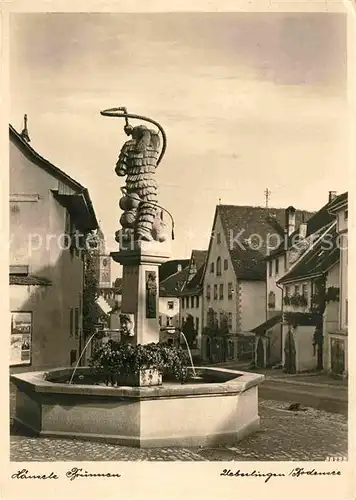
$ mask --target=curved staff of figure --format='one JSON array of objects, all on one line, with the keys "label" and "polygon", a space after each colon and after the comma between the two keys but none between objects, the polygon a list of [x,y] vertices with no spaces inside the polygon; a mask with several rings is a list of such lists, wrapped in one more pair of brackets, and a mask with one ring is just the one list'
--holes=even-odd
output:
[{"label": "curved staff of figure", "polygon": [[[126,185],[122,192],[126,195],[120,201],[120,206],[124,211],[120,219],[123,230],[118,232],[118,239],[122,233],[127,236],[133,231],[135,239],[149,241],[153,239],[159,241],[164,241],[163,228],[164,224],[159,215],[159,206],[157,202],[157,184],[154,178],[155,169],[162,159],[166,149],[167,138],[163,128],[158,122],[145,116],[129,113],[125,107],[107,109],[100,113],[104,116],[125,118],[124,132],[132,138],[123,145],[115,169],[118,176],[126,176]],[[143,125],[133,127],[128,123],[128,118],[139,119],[154,124],[162,134],[163,142],[162,149],[158,159],[160,143],[158,131],[149,129]],[[164,209],[169,214],[172,219],[172,215]]]},{"label": "curved staff of figure", "polygon": [[156,121],[148,117],[130,113],[128,113],[126,107],[120,107],[116,108],[112,108],[99,112],[103,116],[125,118],[125,127],[130,127],[128,120],[128,118],[137,119],[145,121],[151,123],[156,126],[160,130],[162,137],[162,149],[158,160],[157,161],[157,166],[159,165],[165,153],[167,145],[167,139],[166,134],[162,126]]}]

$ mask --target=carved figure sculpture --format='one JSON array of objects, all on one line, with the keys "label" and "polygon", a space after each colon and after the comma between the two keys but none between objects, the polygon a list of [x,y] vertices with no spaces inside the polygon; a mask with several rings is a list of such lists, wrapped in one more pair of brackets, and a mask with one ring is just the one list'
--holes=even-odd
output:
[{"label": "carved figure sculpture", "polygon": [[154,175],[158,158],[160,141],[158,134],[154,131],[149,129],[143,125],[135,127],[125,126],[125,131],[127,135],[131,135],[133,138],[126,142],[122,148],[116,165],[115,172],[120,176],[126,176],[126,193],[120,201],[120,205],[125,210],[120,219],[120,223],[124,229],[133,229],[138,240],[142,240],[149,241],[153,239],[152,232],[153,223],[157,215],[158,210],[157,205],[157,185]]},{"label": "carved figure sculpture", "polygon": [[131,337],[134,336],[134,328],[135,324],[134,320],[134,316],[133,314],[125,313],[121,313],[119,317],[120,319],[120,328],[121,334],[127,336]]},{"label": "carved figure sculpture", "polygon": [[146,318],[156,318],[157,312],[157,303],[156,305],[157,297],[157,284],[156,273],[148,271],[146,273]]},{"label": "carved figure sculpture", "polygon": [[[158,205],[157,198],[157,184],[154,177],[155,171],[163,156],[166,148],[166,137],[163,129],[157,121],[138,115],[128,114],[126,108],[115,108],[100,112],[105,116],[115,116],[125,118],[124,132],[132,138],[125,142],[120,152],[115,169],[116,174],[122,177],[126,176],[126,185],[122,189],[123,195],[118,204],[123,211],[120,220],[122,230],[116,231],[116,240],[121,243],[126,240],[143,241],[163,241],[167,240],[166,225],[163,219],[163,210],[172,218],[170,213]],[[163,139],[162,149],[160,153],[161,142],[159,132],[148,128],[144,125],[132,126],[128,123],[128,118],[137,118],[152,123],[158,127]]]}]

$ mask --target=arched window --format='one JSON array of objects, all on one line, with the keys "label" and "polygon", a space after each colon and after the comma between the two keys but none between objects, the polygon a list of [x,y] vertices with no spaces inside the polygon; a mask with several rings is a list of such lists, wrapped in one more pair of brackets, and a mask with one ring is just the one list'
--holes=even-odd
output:
[{"label": "arched window", "polygon": [[274,309],[275,307],[275,294],[272,290],[269,294],[268,299],[268,306],[270,309]]},{"label": "arched window", "polygon": [[216,264],[216,274],[217,276],[221,276],[221,258],[220,255],[217,259]]}]

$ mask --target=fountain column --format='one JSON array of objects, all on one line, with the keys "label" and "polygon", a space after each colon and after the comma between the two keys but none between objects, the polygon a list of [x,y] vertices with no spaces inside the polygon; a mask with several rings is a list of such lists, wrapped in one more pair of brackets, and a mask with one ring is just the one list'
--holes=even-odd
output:
[{"label": "fountain column", "polygon": [[133,328],[132,335],[126,338],[134,345],[159,342],[159,266],[170,258],[170,242],[142,242],[138,245],[136,244],[134,248],[126,249],[121,249],[117,252],[112,252],[111,255],[114,261],[119,263],[123,266],[122,293],[121,313],[130,315]]},{"label": "fountain column", "polygon": [[[126,177],[125,186],[121,187],[122,196],[118,202],[122,212],[119,221],[122,227],[115,234],[115,238],[119,245],[119,251],[110,253],[113,260],[123,265],[122,296],[120,327],[122,340],[135,345],[159,342],[159,266],[168,260],[171,254],[170,248],[174,224],[172,214],[158,203],[158,189],[155,177],[155,172],[163,157],[166,149],[166,135],[161,125],[156,121],[144,116],[128,113],[125,107],[107,109],[100,113],[104,116],[120,117],[125,119],[124,133],[130,137],[122,146],[115,168],[115,173],[120,177]],[[129,122],[129,118],[136,119],[155,125],[158,129],[149,129],[144,123],[134,127]],[[172,223],[171,239],[167,233],[167,225],[164,219],[164,213],[170,216]]]}]

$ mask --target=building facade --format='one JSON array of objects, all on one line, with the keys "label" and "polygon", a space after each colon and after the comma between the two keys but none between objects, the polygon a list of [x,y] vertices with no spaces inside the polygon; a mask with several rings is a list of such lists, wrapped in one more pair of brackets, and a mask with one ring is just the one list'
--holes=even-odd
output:
[{"label": "building facade", "polygon": [[255,352],[255,335],[252,330],[266,320],[266,289],[265,260],[267,250],[268,236],[272,229],[267,216],[272,214],[277,222],[282,226],[285,213],[282,209],[267,209],[260,207],[225,205],[217,205],[215,214],[203,281],[203,357],[208,360],[219,361],[231,359],[254,362]]},{"label": "building facade", "polygon": [[195,332],[195,337],[192,343],[192,347],[196,350],[195,355],[201,356],[203,324],[203,285],[202,280],[206,262],[207,250],[198,250],[194,249],[191,254],[185,282],[181,291],[180,298],[180,302],[181,318],[180,323],[188,335],[191,329]]},{"label": "building facade", "polygon": [[325,336],[324,347],[325,369],[329,374],[346,377],[348,373],[348,193],[344,193],[335,199],[329,208],[329,213],[336,217],[336,223],[337,241],[340,251],[340,260],[339,265],[334,268],[328,277],[327,283],[330,297],[326,305],[324,318]]},{"label": "building facade", "polygon": [[315,370],[322,370],[325,366],[325,342],[327,335],[325,329],[325,325],[333,322],[332,304],[328,305],[331,294],[331,287],[337,277],[340,257],[340,251],[337,241],[336,221],[330,216],[329,209],[334,200],[330,200],[307,224],[315,227],[315,216],[319,218],[318,227],[313,233],[308,227],[307,237],[299,241],[297,247],[303,242],[303,250],[296,261],[286,274],[279,280],[279,284],[283,286],[283,341],[282,361],[285,371],[291,373]]},{"label": "building facade", "polygon": [[176,263],[174,267],[170,266],[169,268],[172,273],[162,280],[160,280],[159,293],[159,324],[162,329],[177,328],[181,328],[180,305],[180,293],[187,275],[187,267],[183,268],[181,262],[172,261]]},{"label": "building facade", "polygon": [[298,258],[299,254],[293,251],[292,243],[294,239],[305,238],[307,230],[307,221],[313,214],[309,212],[297,209],[290,205],[285,211],[284,223],[280,224],[275,216],[269,214],[267,219],[271,226],[272,232],[269,239],[269,247],[267,248],[266,267],[266,321],[253,330],[256,335],[256,340],[255,363],[259,368],[266,367],[277,366],[281,365],[283,356],[282,349],[282,322],[283,298],[282,287],[278,282],[288,271]]},{"label": "building facade", "polygon": [[11,331],[10,339],[11,349],[10,365],[12,371],[31,370],[70,365],[76,361],[83,344],[82,329],[84,262],[83,246],[87,234],[96,229],[98,224],[88,191],[81,185],[55,166],[40,156],[29,144],[28,135],[19,133],[10,126],[10,265],[9,275],[10,291]]}]

